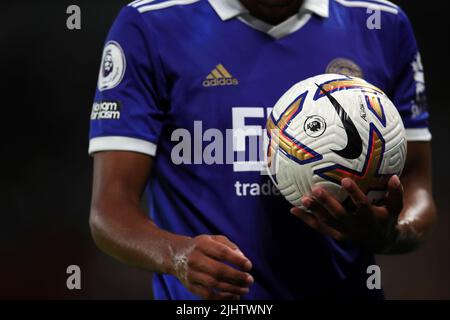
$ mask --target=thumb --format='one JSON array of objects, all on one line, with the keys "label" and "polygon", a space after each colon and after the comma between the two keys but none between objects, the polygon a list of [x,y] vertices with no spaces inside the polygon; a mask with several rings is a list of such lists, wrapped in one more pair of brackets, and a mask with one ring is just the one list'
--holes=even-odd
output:
[{"label": "thumb", "polygon": [[390,215],[399,215],[403,208],[403,187],[399,178],[397,175],[393,175],[388,182],[388,191],[386,205]]}]

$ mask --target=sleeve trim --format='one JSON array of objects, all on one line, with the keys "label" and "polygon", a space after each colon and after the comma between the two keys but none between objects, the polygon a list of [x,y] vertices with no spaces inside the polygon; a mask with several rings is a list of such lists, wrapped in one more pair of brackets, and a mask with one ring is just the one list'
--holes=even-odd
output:
[{"label": "sleeve trim", "polygon": [[431,141],[432,137],[432,136],[428,128],[415,128],[411,129],[406,129],[406,137],[407,141]]},{"label": "sleeve trim", "polygon": [[103,137],[98,137],[90,139],[89,148],[89,155],[92,155],[97,152],[102,151],[131,151],[146,154],[151,156],[155,156],[157,149],[157,145],[153,143],[148,141],[135,138],[119,136],[107,136]]}]

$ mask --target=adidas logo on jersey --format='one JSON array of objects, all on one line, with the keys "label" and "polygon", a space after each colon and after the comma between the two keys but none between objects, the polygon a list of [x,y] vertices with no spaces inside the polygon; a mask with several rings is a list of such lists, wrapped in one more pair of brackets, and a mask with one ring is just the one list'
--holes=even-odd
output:
[{"label": "adidas logo on jersey", "polygon": [[206,87],[223,86],[227,86],[238,85],[239,81],[230,74],[225,68],[222,64],[220,64],[216,66],[206,78],[203,82],[203,86]]}]

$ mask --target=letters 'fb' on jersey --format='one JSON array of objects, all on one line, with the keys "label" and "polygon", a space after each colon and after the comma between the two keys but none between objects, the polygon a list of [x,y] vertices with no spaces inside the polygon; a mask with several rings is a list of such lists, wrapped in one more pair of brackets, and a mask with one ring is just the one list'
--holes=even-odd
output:
[{"label": "letters 'fb' on jersey", "polygon": [[[423,70],[412,28],[404,12],[394,4],[383,0],[305,0],[299,13],[276,26],[272,26],[252,16],[238,0],[143,0],[130,3],[119,14],[106,39],[91,117],[89,154],[109,150],[125,150],[154,156],[153,172],[148,188],[150,216],[158,226],[175,233],[190,236],[205,234],[225,235],[237,244],[253,263],[254,284],[245,299],[290,299],[324,297],[358,297],[379,298],[383,296],[381,290],[369,290],[366,285],[368,266],[374,264],[373,255],[350,243],[337,243],[309,228],[289,213],[290,206],[261,171],[262,153],[250,152],[252,140],[262,134],[268,114],[280,96],[294,84],[309,77],[324,73],[340,73],[362,77],[388,94],[400,112],[405,125],[408,141],[427,141],[432,138],[428,128]],[[153,285],[155,299],[196,299],[174,276],[155,275]],[[214,141],[216,147],[215,154],[208,151]]]}]

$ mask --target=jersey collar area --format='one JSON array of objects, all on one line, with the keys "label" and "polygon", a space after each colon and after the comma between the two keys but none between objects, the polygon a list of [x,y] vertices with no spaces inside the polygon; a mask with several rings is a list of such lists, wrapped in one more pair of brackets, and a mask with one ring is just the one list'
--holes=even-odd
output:
[{"label": "jersey collar area", "polygon": [[328,18],[329,14],[329,0],[305,0],[297,15],[295,15],[281,23],[275,26],[271,25],[252,16],[239,0],[209,0],[210,4],[222,20],[225,21],[235,18],[260,31],[266,33],[276,39],[279,39],[298,30],[307,23],[313,14],[315,14],[323,18]]}]

